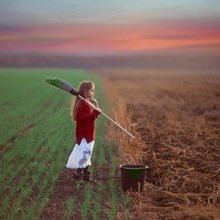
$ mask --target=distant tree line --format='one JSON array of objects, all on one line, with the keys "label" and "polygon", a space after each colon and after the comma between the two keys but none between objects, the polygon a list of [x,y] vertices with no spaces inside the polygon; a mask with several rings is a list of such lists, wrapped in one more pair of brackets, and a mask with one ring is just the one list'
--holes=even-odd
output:
[{"label": "distant tree line", "polygon": [[20,55],[0,55],[0,67],[25,67],[48,68],[136,68],[159,69],[216,69],[220,70],[220,57],[198,57],[176,56],[143,55],[119,56],[82,56],[48,55],[32,55],[22,54]]}]

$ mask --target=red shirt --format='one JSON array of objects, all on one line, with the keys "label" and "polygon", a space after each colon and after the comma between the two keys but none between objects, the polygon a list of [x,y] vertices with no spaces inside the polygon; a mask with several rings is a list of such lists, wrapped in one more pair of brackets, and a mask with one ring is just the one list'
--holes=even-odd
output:
[{"label": "red shirt", "polygon": [[75,131],[76,137],[76,142],[78,145],[80,144],[82,139],[83,139],[84,137],[88,144],[89,143],[95,139],[95,122],[96,118],[100,115],[100,112],[94,109],[91,109],[90,105],[84,100],[80,100],[78,109],[76,115],[76,133]]}]

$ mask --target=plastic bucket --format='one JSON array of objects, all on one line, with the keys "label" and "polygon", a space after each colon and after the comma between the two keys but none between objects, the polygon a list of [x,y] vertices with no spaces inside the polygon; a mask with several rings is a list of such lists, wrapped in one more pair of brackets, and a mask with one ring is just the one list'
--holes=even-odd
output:
[{"label": "plastic bucket", "polygon": [[131,191],[142,192],[145,180],[146,169],[149,168],[145,165],[137,164],[122,164],[124,165],[120,165],[122,187],[124,191],[128,190]]}]

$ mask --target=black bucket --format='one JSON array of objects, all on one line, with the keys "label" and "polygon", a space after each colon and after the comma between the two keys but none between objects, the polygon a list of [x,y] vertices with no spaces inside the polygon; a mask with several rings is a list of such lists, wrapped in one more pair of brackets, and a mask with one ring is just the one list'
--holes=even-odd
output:
[{"label": "black bucket", "polygon": [[124,165],[120,165],[121,173],[121,175],[122,187],[124,191],[128,190],[131,191],[142,192],[145,180],[145,176],[147,167],[146,165],[136,164],[122,164]]}]

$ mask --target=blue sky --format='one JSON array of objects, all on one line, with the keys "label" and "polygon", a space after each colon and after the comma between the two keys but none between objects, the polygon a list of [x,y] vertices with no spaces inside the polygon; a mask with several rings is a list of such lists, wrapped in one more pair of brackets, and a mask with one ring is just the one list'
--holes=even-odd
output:
[{"label": "blue sky", "polygon": [[63,24],[68,23],[93,23],[114,23],[143,22],[148,20],[161,19],[194,19],[220,19],[220,0],[171,0],[167,1],[163,0],[125,0],[121,1],[115,0],[108,1],[100,0],[82,0],[78,1],[68,0],[63,1],[59,0],[40,0],[36,1],[24,0],[0,0],[0,26],[15,26],[51,24],[55,24],[59,23]]}]

